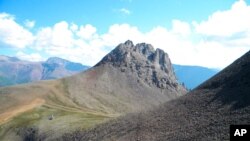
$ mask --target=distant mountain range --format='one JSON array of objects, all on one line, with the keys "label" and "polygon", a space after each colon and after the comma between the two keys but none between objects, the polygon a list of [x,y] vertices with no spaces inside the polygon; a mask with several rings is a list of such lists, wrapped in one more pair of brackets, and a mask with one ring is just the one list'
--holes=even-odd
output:
[{"label": "distant mountain range", "polygon": [[3,56],[0,56],[0,87],[5,86],[19,84],[37,81],[40,80],[44,80],[55,79],[64,77],[72,75],[84,70],[85,70],[90,67],[81,64],[68,61],[67,60],[55,57],[49,58],[47,61],[43,62],[32,62],[21,60],[15,57],[11,57],[5,56],[1,55]]},{"label": "distant mountain range", "polygon": [[[0,87],[5,86],[26,83],[41,80],[57,79],[75,74],[90,68],[90,66],[83,65],[79,63],[75,63],[61,58],[55,57],[50,57],[47,61],[43,62],[32,62],[21,60],[15,57],[10,57],[1,55],[0,58]],[[190,66],[172,64],[176,75],[179,82],[184,84],[189,90],[194,88],[218,72],[218,70],[197,66]]]},{"label": "distant mountain range", "polygon": [[180,82],[185,84],[185,85],[188,89],[192,89],[196,87],[202,83],[206,80],[210,78],[215,75],[215,74],[219,72],[219,70],[213,69],[208,68],[199,66],[194,66],[178,65],[174,64],[173,66],[175,71],[175,73],[177,77]]}]

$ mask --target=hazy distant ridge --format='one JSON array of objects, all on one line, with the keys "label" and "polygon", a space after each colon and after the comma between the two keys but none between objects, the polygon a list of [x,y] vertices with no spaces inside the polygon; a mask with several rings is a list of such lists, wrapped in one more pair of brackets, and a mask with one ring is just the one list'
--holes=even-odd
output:
[{"label": "hazy distant ridge", "polygon": [[0,87],[5,86],[19,84],[37,81],[40,80],[56,79],[72,75],[81,71],[85,70],[90,67],[83,65],[79,63],[70,62],[70,61],[56,57],[49,58],[47,61],[43,62],[31,62],[18,59],[19,58],[4,56],[0,56]]}]

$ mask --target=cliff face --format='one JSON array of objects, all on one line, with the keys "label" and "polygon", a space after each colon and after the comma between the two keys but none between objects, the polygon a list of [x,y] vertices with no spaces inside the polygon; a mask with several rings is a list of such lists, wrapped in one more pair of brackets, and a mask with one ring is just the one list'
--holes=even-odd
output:
[{"label": "cliff face", "polygon": [[154,86],[163,89],[167,89],[180,87],[176,79],[176,77],[174,73],[172,65],[167,53],[160,49],[154,49],[152,45],[144,43],[141,43],[134,45],[132,41],[129,40],[124,43],[119,45],[110,53],[105,56],[96,66],[105,65],[103,64],[108,64],[120,69],[121,72],[126,73],[130,73],[134,75],[138,81],[145,83],[150,86]]}]

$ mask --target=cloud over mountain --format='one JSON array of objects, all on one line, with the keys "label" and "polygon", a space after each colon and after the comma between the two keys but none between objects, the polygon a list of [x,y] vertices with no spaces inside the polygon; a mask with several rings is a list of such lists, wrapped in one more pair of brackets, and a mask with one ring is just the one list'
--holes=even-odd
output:
[{"label": "cloud over mountain", "polygon": [[230,9],[213,13],[204,21],[194,21],[191,23],[176,19],[172,21],[172,27],[168,28],[161,26],[155,26],[150,30],[145,32],[140,30],[138,27],[128,24],[116,24],[110,25],[109,29],[103,33],[99,33],[97,28],[93,25],[89,24],[83,25],[79,25],[65,21],[61,21],[50,27],[43,27],[37,28],[36,32],[31,32],[30,29],[18,23],[13,16],[5,13],[0,14],[0,44],[4,46],[17,48],[25,54],[29,55],[31,52],[47,56],[60,56],[69,60],[80,62],[87,65],[93,65],[96,63],[117,44],[125,41],[129,39],[134,41],[135,43],[144,42],[151,42],[155,47],[160,48],[169,53],[170,56],[175,64],[190,65],[196,65],[214,68],[222,68],[229,64],[234,60],[250,49],[250,31],[249,16],[250,6],[247,5],[245,1],[236,1]]}]

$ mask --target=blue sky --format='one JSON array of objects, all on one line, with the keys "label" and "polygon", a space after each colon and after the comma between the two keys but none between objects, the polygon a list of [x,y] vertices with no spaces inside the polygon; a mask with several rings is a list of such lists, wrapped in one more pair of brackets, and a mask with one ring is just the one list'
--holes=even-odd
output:
[{"label": "blue sky", "polygon": [[[56,23],[62,21],[73,22],[77,24],[91,24],[96,27],[97,27],[99,32],[102,33],[108,30],[109,26],[115,23],[117,24],[128,23],[137,27],[143,31],[149,31],[152,27],[161,25],[170,28],[172,19],[178,19],[184,21],[191,22],[194,20],[198,21],[205,20],[209,15],[218,10],[224,10],[229,9],[236,0],[211,0],[207,1],[197,0],[126,0],[0,0],[0,6],[1,12],[4,12],[12,14],[16,16],[16,22],[21,23],[27,19],[35,20],[38,27],[45,26],[52,26]],[[119,10],[126,9],[131,12],[128,14]]]},{"label": "blue sky", "polygon": [[16,56],[22,59],[33,61],[40,61],[52,56],[56,56],[89,65],[93,65],[99,61],[103,56],[111,50],[119,43],[131,39],[134,43],[145,42],[150,43],[156,48],[161,48],[169,54],[173,63],[187,65],[197,65],[214,68],[223,68],[250,49],[250,14],[249,1],[223,0],[211,0],[207,1],[195,0],[94,0],[4,0],[0,0],[0,54],[12,56]]}]

